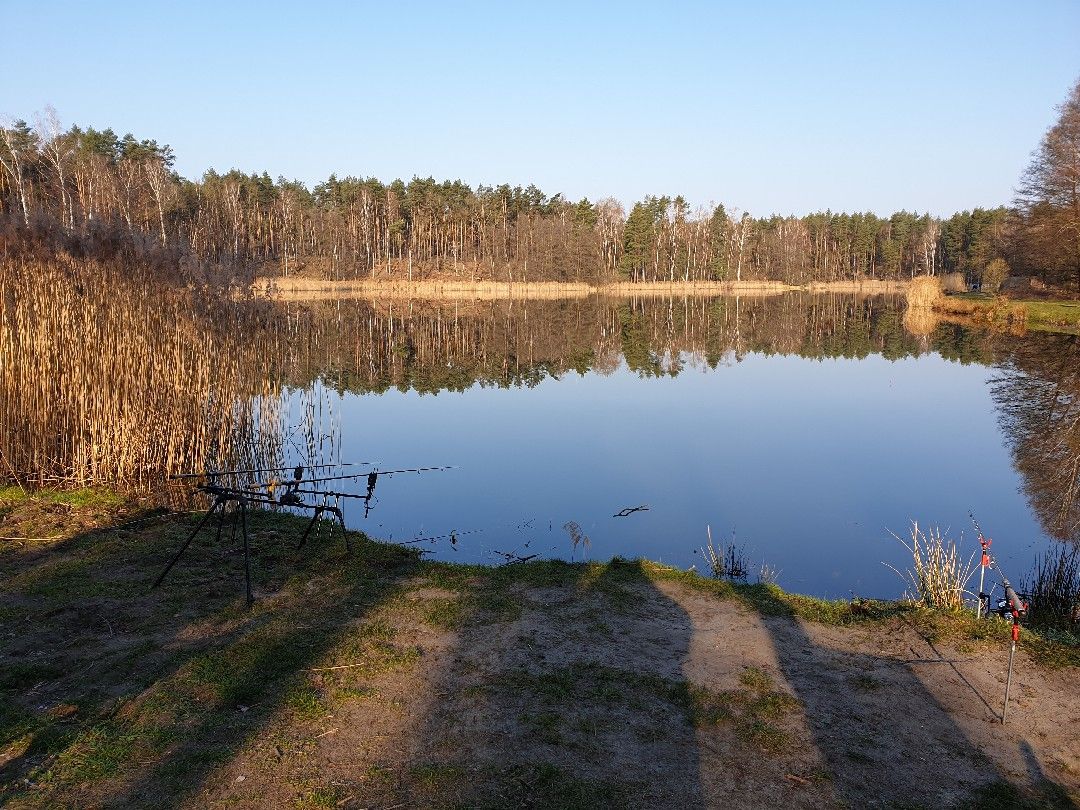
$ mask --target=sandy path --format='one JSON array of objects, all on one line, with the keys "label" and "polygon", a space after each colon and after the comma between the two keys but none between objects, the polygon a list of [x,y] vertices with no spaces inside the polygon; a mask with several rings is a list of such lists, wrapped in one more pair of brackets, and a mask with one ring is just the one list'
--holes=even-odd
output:
[{"label": "sandy path", "polygon": [[[1007,780],[1023,788],[1048,778],[1067,791],[1080,792],[1080,678],[1075,670],[1046,671],[1019,657],[1010,723],[1003,727],[997,718],[1004,682],[1004,649],[962,653],[927,641],[906,625],[870,629],[820,626],[785,618],[764,618],[747,608],[671,582],[601,582],[522,590],[515,595],[522,609],[513,620],[437,629],[414,620],[417,605],[451,605],[461,596],[424,587],[384,618],[397,624],[396,644],[420,648],[419,665],[370,679],[370,699],[345,701],[310,729],[310,740],[281,755],[271,747],[272,733],[253,745],[210,782],[191,806],[222,802],[234,806],[258,806],[269,797],[296,797],[297,785],[332,784],[341,807],[521,805],[553,788],[535,774],[570,774],[575,781],[556,795],[583,798],[583,806],[698,807],[871,807],[893,805],[940,807],[966,800],[982,786]],[[796,699],[795,709],[760,716],[774,738],[758,738],[746,702],[748,675],[769,681],[769,695]],[[679,697],[685,687],[733,699],[734,719],[690,723]]]}]

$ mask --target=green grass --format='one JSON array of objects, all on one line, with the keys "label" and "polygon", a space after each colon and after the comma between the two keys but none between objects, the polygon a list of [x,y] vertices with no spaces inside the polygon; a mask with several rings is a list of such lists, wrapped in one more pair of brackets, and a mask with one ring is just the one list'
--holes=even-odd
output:
[{"label": "green grass", "polygon": [[293,712],[295,717],[304,720],[313,720],[325,715],[327,710],[319,690],[309,686],[299,686],[290,691],[286,698],[286,704]]},{"label": "green grass", "polygon": [[1032,299],[1005,299],[982,293],[965,293],[948,296],[942,306],[949,312],[948,301],[963,302],[963,310],[974,308],[974,314],[980,315],[982,319],[998,322],[1008,321],[1010,314],[1013,319],[1021,318],[1028,329],[1069,334],[1080,334],[1080,301]]},{"label": "green grass", "polygon": [[619,705],[627,705],[640,713],[648,714],[651,707],[658,703],[669,708],[658,716],[666,717],[673,708],[689,727],[708,728],[731,722],[741,738],[768,753],[783,751],[790,743],[789,736],[774,723],[800,708],[799,702],[788,693],[776,689],[770,676],[759,668],[749,667],[740,676],[741,690],[717,691],[685,680],[667,678],[651,673],[634,672],[588,663],[578,663],[563,668],[546,671],[516,670],[503,673],[496,684],[516,694],[528,694],[530,705],[542,707],[540,711],[524,714],[520,720],[542,741],[555,746],[563,741],[562,723],[565,712],[573,706],[588,707],[602,716]]},{"label": "green grass", "polygon": [[340,787],[332,786],[318,786],[307,789],[296,801],[296,806],[302,810],[314,810],[318,808],[337,808],[344,795]]},{"label": "green grass", "polygon": [[1034,300],[1030,301],[1019,301],[1018,304],[1026,308],[1028,328],[1044,331],[1061,331],[1076,333],[1080,328],[1080,302],[1072,301],[1051,301]]},{"label": "green grass", "polygon": [[0,502],[17,503],[31,501],[49,504],[56,504],[79,508],[96,507],[117,507],[125,505],[127,499],[121,494],[111,489],[98,487],[69,490],[48,488],[32,490],[13,485],[0,485]]}]

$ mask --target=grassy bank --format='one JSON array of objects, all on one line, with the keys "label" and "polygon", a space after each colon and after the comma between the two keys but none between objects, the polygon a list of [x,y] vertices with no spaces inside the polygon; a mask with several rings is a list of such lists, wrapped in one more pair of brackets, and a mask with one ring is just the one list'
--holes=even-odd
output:
[{"label": "grassy bank", "polygon": [[977,293],[966,293],[942,297],[935,305],[933,310],[948,316],[958,316],[979,323],[994,325],[1021,326],[1030,330],[1080,334],[1080,301],[1029,299],[1014,299]]},{"label": "grassy bank", "polygon": [[[425,561],[415,551],[353,535],[353,554],[324,533],[296,550],[306,520],[258,511],[250,519],[256,604],[245,607],[239,540],[202,533],[160,589],[148,587],[199,515],[171,514],[97,490],[28,494],[0,488],[0,699],[0,802],[12,806],[205,806],[223,803],[288,807],[441,806],[654,806],[854,803],[869,795],[910,793],[906,806],[940,806],[934,783],[911,789],[911,749],[937,762],[957,807],[984,795],[1008,797],[1023,806],[1067,806],[1069,791],[1080,789],[1080,764],[1054,736],[1025,737],[1044,777],[1030,780],[995,760],[997,736],[961,716],[973,699],[931,679],[959,661],[975,662],[962,675],[977,685],[983,661],[997,661],[1009,635],[1006,625],[889,602],[827,601],[789,594],[773,586],[731,584],[645,561],[576,564],[550,560],[495,568]],[[1025,633],[1022,694],[1013,710],[1029,726],[1036,711],[1069,712],[1080,674],[1078,648],[1066,640]]]}]

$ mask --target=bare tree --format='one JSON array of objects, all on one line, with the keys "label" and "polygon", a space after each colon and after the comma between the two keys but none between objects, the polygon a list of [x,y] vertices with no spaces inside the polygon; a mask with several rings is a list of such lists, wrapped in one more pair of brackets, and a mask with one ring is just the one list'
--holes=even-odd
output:
[{"label": "bare tree", "polygon": [[42,141],[42,151],[56,175],[58,190],[61,202],[61,222],[70,229],[74,229],[74,219],[73,208],[67,186],[67,166],[74,152],[73,139],[63,131],[56,110],[49,104],[35,119],[36,129]]},{"label": "bare tree", "polygon": [[1080,292],[1080,80],[1059,109],[1059,120],[1048,130],[1025,173],[1017,195],[1017,205],[1023,217],[1022,227],[1028,239],[1033,241],[1046,266],[1041,269],[1053,276],[1072,276]]},{"label": "bare tree", "polygon": [[29,166],[36,156],[37,136],[24,120],[16,120],[9,126],[0,124],[0,164],[16,191],[19,201],[25,225],[29,225],[28,176]]}]

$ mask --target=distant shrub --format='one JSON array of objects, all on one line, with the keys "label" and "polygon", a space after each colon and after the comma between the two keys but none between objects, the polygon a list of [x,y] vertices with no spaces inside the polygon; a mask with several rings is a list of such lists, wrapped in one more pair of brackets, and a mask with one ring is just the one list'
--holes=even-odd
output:
[{"label": "distant shrub", "polygon": [[941,286],[943,291],[947,293],[959,293],[966,292],[968,288],[963,274],[958,272],[941,275]]},{"label": "distant shrub", "polygon": [[982,290],[991,293],[996,293],[1002,286],[1008,278],[1010,273],[1009,265],[1002,258],[996,258],[988,263],[982,272],[981,283]]},{"label": "distant shrub", "polygon": [[930,309],[941,299],[943,292],[940,278],[932,276],[916,276],[908,285],[906,294],[907,304],[910,309]]}]

